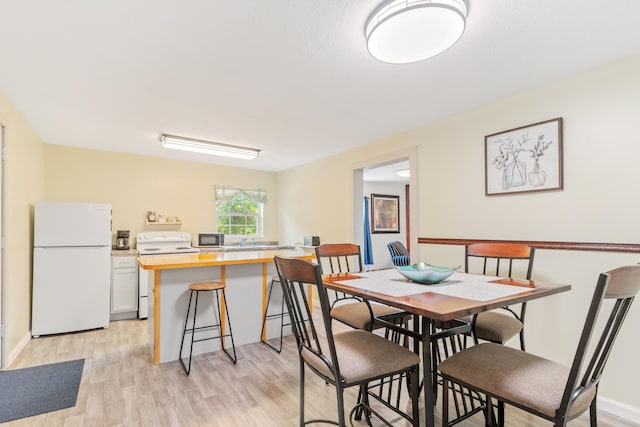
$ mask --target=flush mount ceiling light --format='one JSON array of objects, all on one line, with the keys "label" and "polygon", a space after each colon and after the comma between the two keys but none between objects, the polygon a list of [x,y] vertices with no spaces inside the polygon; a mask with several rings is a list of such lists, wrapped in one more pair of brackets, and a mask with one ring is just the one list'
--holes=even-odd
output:
[{"label": "flush mount ceiling light", "polygon": [[400,64],[416,62],[432,57],[446,50],[455,44],[464,32],[468,7],[467,0],[385,0],[369,17],[365,26],[365,34],[367,41],[367,48],[373,57],[383,62]]},{"label": "flush mount ceiling light", "polygon": [[399,170],[395,172],[397,176],[402,177],[409,177],[410,175],[410,170],[408,169],[402,169],[404,170]]},{"label": "flush mount ceiling light", "polygon": [[219,143],[177,136],[162,134],[160,138],[162,148],[168,148],[194,152],[249,160],[258,157],[260,150],[256,149]]}]

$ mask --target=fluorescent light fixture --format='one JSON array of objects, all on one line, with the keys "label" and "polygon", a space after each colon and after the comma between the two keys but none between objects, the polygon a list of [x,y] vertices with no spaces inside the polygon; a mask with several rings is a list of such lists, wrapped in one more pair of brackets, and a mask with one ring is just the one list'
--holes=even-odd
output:
[{"label": "fluorescent light fixture", "polygon": [[384,0],[369,17],[365,26],[365,32],[368,50],[373,57],[383,62],[400,64],[416,62],[435,56],[451,47],[457,42],[464,32],[468,8],[467,0]]},{"label": "fluorescent light fixture", "polygon": [[171,135],[163,134],[160,136],[161,146],[164,148],[168,148],[220,156],[251,160],[259,156],[260,150],[256,149],[219,143]]},{"label": "fluorescent light fixture", "polygon": [[399,170],[394,173],[400,177],[409,177],[410,175],[410,170],[408,169],[402,169],[404,170]]}]

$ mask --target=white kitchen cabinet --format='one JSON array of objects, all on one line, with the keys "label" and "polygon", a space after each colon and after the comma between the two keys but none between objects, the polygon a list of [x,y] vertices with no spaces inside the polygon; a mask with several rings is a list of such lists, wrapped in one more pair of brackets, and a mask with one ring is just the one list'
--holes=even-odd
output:
[{"label": "white kitchen cabinet", "polygon": [[135,256],[112,256],[111,285],[111,320],[118,320],[136,318],[138,307],[138,270]]}]

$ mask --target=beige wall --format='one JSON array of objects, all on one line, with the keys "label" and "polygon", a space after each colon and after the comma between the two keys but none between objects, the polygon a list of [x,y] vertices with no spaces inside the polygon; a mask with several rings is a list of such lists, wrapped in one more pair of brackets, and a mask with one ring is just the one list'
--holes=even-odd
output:
[{"label": "beige wall", "polygon": [[[635,175],[640,155],[640,57],[635,56],[423,127],[280,173],[278,179],[283,239],[312,229],[325,242],[346,240],[353,237],[353,169],[367,160],[412,147],[417,147],[416,191],[417,195],[417,237],[479,238],[637,243],[640,239],[638,216],[640,209],[640,179]],[[530,303],[527,316],[527,343],[530,351],[570,363],[591,294],[599,272],[640,261],[640,255],[561,251],[538,251],[533,278],[573,284],[572,292]],[[564,190],[531,194],[485,197],[484,192],[484,135],[556,117],[564,118]],[[629,406],[636,416],[640,415],[640,396],[633,387],[640,379],[640,370],[634,369],[637,350],[635,325],[640,323],[639,303],[630,313],[602,383],[600,395]],[[443,265],[461,265],[463,248],[420,244],[417,259]]]},{"label": "beige wall", "polygon": [[[278,240],[276,175],[275,173],[133,155],[52,145],[46,145],[45,200],[106,203],[112,204],[113,214],[112,233],[120,229],[130,230],[132,238],[137,232],[150,231],[179,230],[191,233],[216,230],[214,185],[228,185],[246,188],[261,188],[267,190],[267,202],[265,206],[264,240]],[[184,223],[180,226],[157,225],[145,226],[146,211],[151,211],[170,216],[179,216]]]},{"label": "beige wall", "polygon": [[42,197],[44,193],[44,148],[40,138],[4,94],[0,91],[0,125],[4,126],[5,158],[5,176],[4,189],[5,197],[4,218],[5,240],[4,289],[3,300],[7,365],[17,354],[17,350],[27,342],[30,337],[31,266],[33,235],[33,201]]},{"label": "beige wall", "polygon": [[[214,217],[215,206],[213,186],[217,184],[266,189],[268,199],[265,208],[264,240],[278,240],[276,173],[153,158],[141,156],[43,144],[37,135],[15,109],[9,100],[0,92],[0,123],[5,127],[6,163],[5,194],[6,198],[5,217],[6,243],[5,286],[4,298],[7,364],[11,363],[30,337],[33,227],[33,202],[41,200],[111,203],[113,208],[113,232],[119,229],[130,229],[132,236],[141,231],[175,230],[190,232],[209,231],[215,228]],[[183,218],[183,226],[146,226],[144,221],[147,210]]]}]

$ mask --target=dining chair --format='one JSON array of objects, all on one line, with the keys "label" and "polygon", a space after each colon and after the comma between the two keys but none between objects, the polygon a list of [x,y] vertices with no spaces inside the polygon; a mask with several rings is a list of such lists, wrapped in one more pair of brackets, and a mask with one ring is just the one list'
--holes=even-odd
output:
[{"label": "dining chair", "polygon": [[[333,318],[353,328],[371,331],[383,326],[370,322],[379,318],[388,320],[395,317],[404,315],[404,311],[381,304],[370,304],[359,298],[342,293],[331,291],[333,295],[330,313]],[[334,243],[320,245],[315,248],[317,261],[323,273],[357,273],[363,271],[363,266],[360,246],[352,243]]]},{"label": "dining chair", "polygon": [[405,266],[410,265],[410,253],[402,242],[398,241],[394,241],[387,244],[387,247],[390,253],[392,262],[394,266]]},{"label": "dining chair", "polygon": [[[517,267],[527,280],[531,279],[535,250],[536,249],[525,244],[507,243],[476,243],[465,246],[465,272],[480,271],[484,275],[492,275],[512,278]],[[525,351],[524,325],[526,309],[526,301],[518,307],[506,307],[478,314],[463,320],[470,320],[473,337],[477,345],[479,339],[496,343],[503,344],[515,336],[519,334],[521,350]]]},{"label": "dining chair", "polygon": [[[322,270],[320,266],[304,260],[276,256],[274,259],[283,289],[299,354],[299,426],[315,423],[327,423],[346,426],[345,405],[345,390],[352,387],[359,387],[358,401],[348,415],[352,422],[358,411],[363,411],[369,426],[371,414],[389,424],[378,410],[372,407],[370,399],[382,402],[382,406],[390,409],[407,420],[413,426],[419,426],[419,369],[420,359],[417,354],[370,331],[359,329],[348,329],[334,333],[331,314],[332,306],[321,276]],[[319,419],[305,420],[305,369],[312,371],[327,383],[335,386],[337,402],[337,420]],[[407,378],[407,388],[402,384],[382,395],[370,392],[369,383],[396,377]],[[321,319],[313,316],[305,292],[308,283],[316,287],[321,310]],[[408,389],[409,393],[411,414],[404,412],[399,398],[393,398]],[[398,384],[394,381],[387,381],[388,388]]]},{"label": "dining chair", "polygon": [[[505,307],[468,316],[446,322],[434,322],[434,330],[432,334],[432,356],[437,364],[468,346],[467,337],[471,335],[475,344],[481,340],[501,344],[520,334],[520,349],[525,351],[524,326],[524,321],[526,310],[526,301],[517,307]],[[531,279],[535,249],[524,244],[498,243],[479,243],[467,245],[465,249],[465,272],[508,277],[515,275],[524,276],[527,280]],[[458,417],[469,416],[482,409],[478,404],[478,399],[467,390],[460,388],[454,395],[454,399],[460,399],[461,405],[455,408]],[[438,394],[437,385],[443,382],[438,370],[433,370],[434,395]]]},{"label": "dining chair", "polygon": [[[492,426],[496,420],[491,399],[497,400],[497,425],[504,426],[504,404],[509,404],[552,422],[556,426],[562,426],[589,410],[591,426],[597,426],[597,410],[596,405],[599,382],[619,331],[634,299],[640,289],[640,264],[617,268],[599,276],[571,367],[517,349],[493,343],[485,343],[470,347],[444,360],[438,367],[443,378],[443,390],[448,390],[450,383],[464,386],[485,396],[485,422]],[[448,393],[443,393],[442,426],[451,426],[448,419],[449,401]],[[596,346],[589,346],[595,330],[601,330]],[[597,322],[599,317],[603,317],[608,313],[607,323]],[[603,300],[612,300],[610,304],[603,304]]]}]

